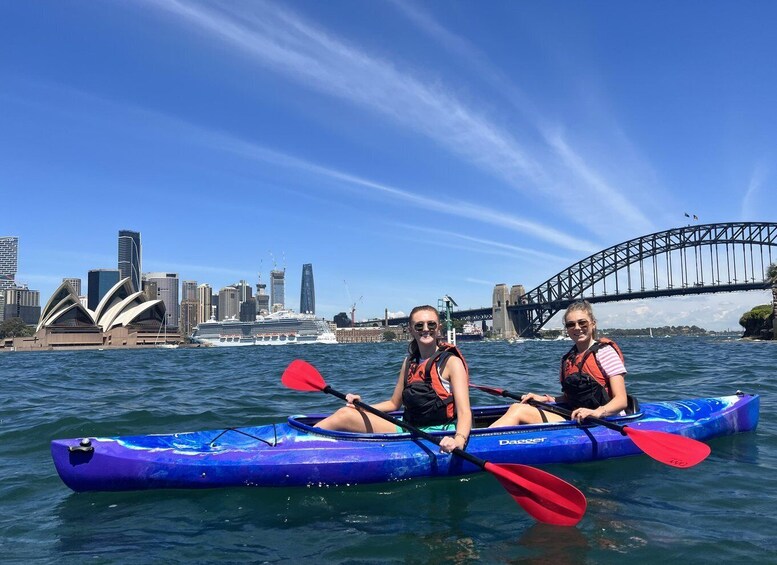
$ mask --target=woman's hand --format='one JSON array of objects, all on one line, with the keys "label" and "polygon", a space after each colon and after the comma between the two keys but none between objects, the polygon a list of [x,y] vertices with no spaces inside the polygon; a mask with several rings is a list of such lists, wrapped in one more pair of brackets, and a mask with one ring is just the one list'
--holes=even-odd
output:
[{"label": "woman's hand", "polygon": [[362,401],[360,395],[349,393],[345,395],[346,403],[347,401],[347,406],[354,408],[355,408],[354,403],[354,402],[358,401]]},{"label": "woman's hand", "polygon": [[604,407],[600,407],[594,410],[585,408],[578,408],[574,410],[571,414],[571,419],[581,422],[586,418],[590,416],[597,418],[603,418],[606,414]]},{"label": "woman's hand", "polygon": [[541,395],[533,393],[528,393],[521,397],[521,403],[527,403],[532,400],[539,402],[553,402],[556,400],[551,398],[549,395]]},{"label": "woman's hand", "polygon": [[463,449],[466,445],[466,439],[461,433],[457,433],[453,436],[446,436],[442,438],[439,445],[441,453],[450,453],[456,448]]}]

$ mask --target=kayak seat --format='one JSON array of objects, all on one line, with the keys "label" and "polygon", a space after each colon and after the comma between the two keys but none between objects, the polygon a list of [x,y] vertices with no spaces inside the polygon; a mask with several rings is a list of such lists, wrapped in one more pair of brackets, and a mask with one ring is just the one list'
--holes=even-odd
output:
[{"label": "kayak seat", "polygon": [[627,395],[627,406],[625,410],[626,415],[630,415],[638,413],[640,409],[639,403],[636,397],[632,395]]}]

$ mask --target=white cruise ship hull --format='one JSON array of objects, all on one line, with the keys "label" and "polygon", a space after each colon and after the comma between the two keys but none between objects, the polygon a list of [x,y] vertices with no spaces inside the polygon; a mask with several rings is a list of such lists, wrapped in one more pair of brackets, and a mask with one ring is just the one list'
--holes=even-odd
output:
[{"label": "white cruise ship hull", "polygon": [[265,317],[260,317],[254,322],[243,322],[235,320],[217,321],[213,320],[197,325],[191,337],[194,342],[217,347],[256,346],[271,346],[305,344],[337,344],[336,336],[325,322],[312,316],[295,314],[284,310]]}]

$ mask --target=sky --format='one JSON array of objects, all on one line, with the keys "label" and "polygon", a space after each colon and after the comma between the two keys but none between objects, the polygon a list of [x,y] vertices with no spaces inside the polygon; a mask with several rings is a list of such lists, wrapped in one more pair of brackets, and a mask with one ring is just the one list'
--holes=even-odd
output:
[{"label": "sky", "polygon": [[[774,194],[777,181],[777,43],[774,39],[777,6],[774,2],[668,1],[643,2],[354,0],[265,2],[254,0],[221,2],[44,0],[37,2],[0,1],[0,187],[4,202],[0,234],[19,237],[18,280],[39,291],[44,304],[65,276],[85,279],[89,269],[116,268],[118,230],[141,231],[143,272],[167,271],[217,289],[241,280],[269,282],[269,269],[286,267],[286,304],[298,310],[302,263],[313,263],[317,315],[328,318],[355,307],[358,320],[403,312],[450,295],[462,309],[489,306],[495,283],[522,284],[529,290],[592,253],[639,236],[687,225],[686,212],[702,223],[775,220]],[[694,324],[711,330],[735,329],[742,313],[771,299],[767,291],[597,304],[600,328]]]}]

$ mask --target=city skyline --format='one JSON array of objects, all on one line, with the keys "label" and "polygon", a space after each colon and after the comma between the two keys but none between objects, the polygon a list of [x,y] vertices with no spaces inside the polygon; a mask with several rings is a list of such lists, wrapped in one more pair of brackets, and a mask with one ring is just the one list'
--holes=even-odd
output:
[{"label": "city skyline", "polygon": [[[770,221],[777,174],[777,78],[771,73],[777,4],[674,4],[661,11],[649,4],[620,3],[408,2],[228,2],[60,3],[44,0],[41,4],[5,3],[0,9],[0,27],[9,56],[0,58],[4,126],[0,134],[0,186],[35,198],[30,213],[6,215],[2,231],[21,240],[18,280],[48,298],[64,277],[85,277],[89,270],[116,267],[116,233],[127,226],[143,234],[143,271],[172,273],[219,289],[238,280],[256,281],[256,273],[291,265],[284,298],[300,293],[297,265],[316,265],[316,312],[326,319],[350,310],[349,291],[358,298],[356,318],[378,318],[450,295],[463,308],[487,307],[495,284],[534,286],[592,253],[633,238],[694,222]],[[740,314],[769,300],[766,291],[629,302],[596,307],[601,323],[614,328],[688,324],[713,329],[736,328]],[[62,218],[79,218],[71,229]]]}]

